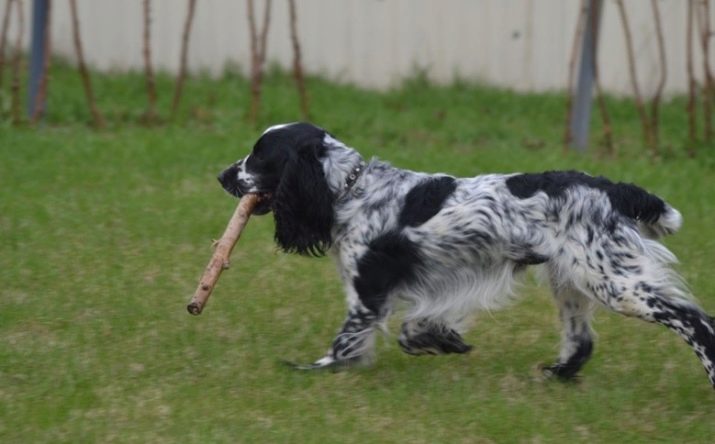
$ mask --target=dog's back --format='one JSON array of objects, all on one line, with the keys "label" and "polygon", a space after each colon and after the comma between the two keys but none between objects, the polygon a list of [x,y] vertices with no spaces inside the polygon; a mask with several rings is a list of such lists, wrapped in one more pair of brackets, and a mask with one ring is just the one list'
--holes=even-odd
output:
[{"label": "dog's back", "polygon": [[529,173],[513,175],[505,181],[510,192],[515,196],[521,198],[528,198],[539,192],[544,192],[551,198],[563,198],[566,192],[575,187],[585,187],[600,190],[606,194],[610,202],[612,208],[622,215],[638,223],[641,230],[647,237],[656,238],[676,232],[682,226],[682,216],[677,210],[669,205],[661,198],[633,184],[619,182],[615,183],[601,176],[595,177],[576,171],[550,171],[542,173]]}]

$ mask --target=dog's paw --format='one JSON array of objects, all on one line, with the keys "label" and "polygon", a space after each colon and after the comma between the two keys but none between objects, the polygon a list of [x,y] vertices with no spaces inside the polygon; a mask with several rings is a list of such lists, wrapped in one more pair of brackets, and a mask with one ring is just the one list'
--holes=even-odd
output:
[{"label": "dog's paw", "polygon": [[330,356],[326,356],[310,364],[301,364],[288,361],[282,361],[283,364],[295,370],[303,371],[324,370],[330,370],[334,372],[340,371],[356,365],[359,363],[359,359],[343,360],[336,360]]},{"label": "dog's paw", "polygon": [[474,346],[465,343],[460,335],[454,330],[447,331],[431,332],[425,332],[412,337],[400,336],[398,343],[403,352],[415,356],[449,354],[453,353],[462,354],[470,352]]},{"label": "dog's paw", "polygon": [[540,364],[538,367],[545,379],[556,380],[564,382],[578,382],[580,378],[576,371],[570,366],[558,363],[552,365]]}]

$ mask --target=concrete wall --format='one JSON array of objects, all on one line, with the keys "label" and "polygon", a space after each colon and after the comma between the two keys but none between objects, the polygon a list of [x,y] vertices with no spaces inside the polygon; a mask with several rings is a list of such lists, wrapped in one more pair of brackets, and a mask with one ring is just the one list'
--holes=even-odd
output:
[{"label": "concrete wall", "polygon": [[[449,82],[457,77],[525,91],[562,90],[566,85],[568,62],[580,4],[579,0],[297,0],[298,22],[306,71],[333,79],[373,88],[391,87],[420,68],[437,82]],[[78,0],[86,58],[98,69],[140,69],[142,65],[142,0]],[[238,64],[246,70],[250,59],[245,0],[198,0],[189,58],[190,69],[220,73],[227,63]],[[601,77],[607,90],[617,93],[629,93],[630,87],[622,29],[614,0],[605,0],[600,46]],[[175,70],[178,65],[182,28],[187,6],[187,0],[153,0],[153,50],[155,65],[160,69]],[[667,91],[672,94],[686,91],[685,46],[686,0],[658,0],[662,12],[668,63]],[[658,79],[658,59],[652,13],[649,0],[626,0],[637,55],[639,76],[645,93],[653,92]],[[287,0],[274,0],[268,59],[290,68],[292,56],[288,24]],[[72,58],[73,50],[68,2],[60,0],[52,2],[54,51]],[[30,0],[25,0],[26,26],[30,20]],[[262,11],[264,0],[256,0],[257,11]],[[0,0],[1,12],[8,0]],[[702,71],[699,57],[695,66]]]}]

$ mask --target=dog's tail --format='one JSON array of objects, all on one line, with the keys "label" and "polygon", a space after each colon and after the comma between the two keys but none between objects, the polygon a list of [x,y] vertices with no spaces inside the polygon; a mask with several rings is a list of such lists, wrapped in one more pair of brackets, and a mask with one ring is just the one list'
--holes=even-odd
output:
[{"label": "dog's tail", "polygon": [[665,203],[665,209],[656,222],[648,226],[655,236],[656,237],[672,234],[679,230],[682,225],[683,219],[681,213],[676,209]]},{"label": "dog's tail", "polygon": [[657,196],[646,191],[632,184],[618,183],[612,186],[608,193],[612,203],[621,213],[637,221],[641,231],[651,238],[657,238],[674,233],[680,229],[683,220],[681,213]]}]

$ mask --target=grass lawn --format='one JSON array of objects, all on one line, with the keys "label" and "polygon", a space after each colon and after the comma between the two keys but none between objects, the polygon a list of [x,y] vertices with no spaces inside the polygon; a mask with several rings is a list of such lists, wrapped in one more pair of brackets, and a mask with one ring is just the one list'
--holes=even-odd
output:
[{"label": "grass lawn", "polygon": [[[219,236],[236,204],[214,180],[220,169],[246,153],[261,130],[245,123],[248,85],[231,72],[218,80],[195,78],[187,82],[182,113],[177,122],[149,128],[136,124],[144,108],[143,78],[132,74],[95,76],[95,88],[111,127],[98,131],[90,129],[77,74],[59,65],[50,80],[49,116],[42,128],[16,128],[0,123],[0,442],[197,442],[446,442],[671,442],[706,443],[715,440],[715,395],[700,364],[688,346],[666,329],[600,311],[594,324],[598,334],[595,355],[576,384],[542,381],[536,365],[553,361],[558,351],[559,324],[549,293],[528,278],[520,302],[505,311],[480,314],[466,339],[476,347],[470,355],[413,358],[400,352],[393,333],[378,340],[378,361],[371,367],[339,372],[299,373],[282,365],[280,359],[309,362],[325,352],[345,313],[341,285],[329,259],[309,259],[280,254],[272,242],[272,218],[253,217],[203,316],[191,318],[184,308],[211,253],[211,239]],[[449,87],[432,87],[417,79],[394,91],[379,94],[310,78],[313,120],[367,156],[378,156],[400,167],[466,176],[483,173],[575,168],[639,184],[664,197],[684,214],[685,226],[665,243],[681,258],[680,270],[707,311],[715,314],[715,187],[715,146],[701,146],[695,160],[683,156],[686,127],[683,101],[677,98],[663,107],[662,139],[665,155],[655,160],[641,154],[639,124],[631,102],[613,99],[609,101],[620,155],[609,160],[594,154],[562,156],[563,95],[518,95],[457,82]],[[289,77],[273,73],[267,80],[261,126],[297,119],[297,99]],[[169,78],[160,77],[161,111],[168,109],[172,85]]]}]

